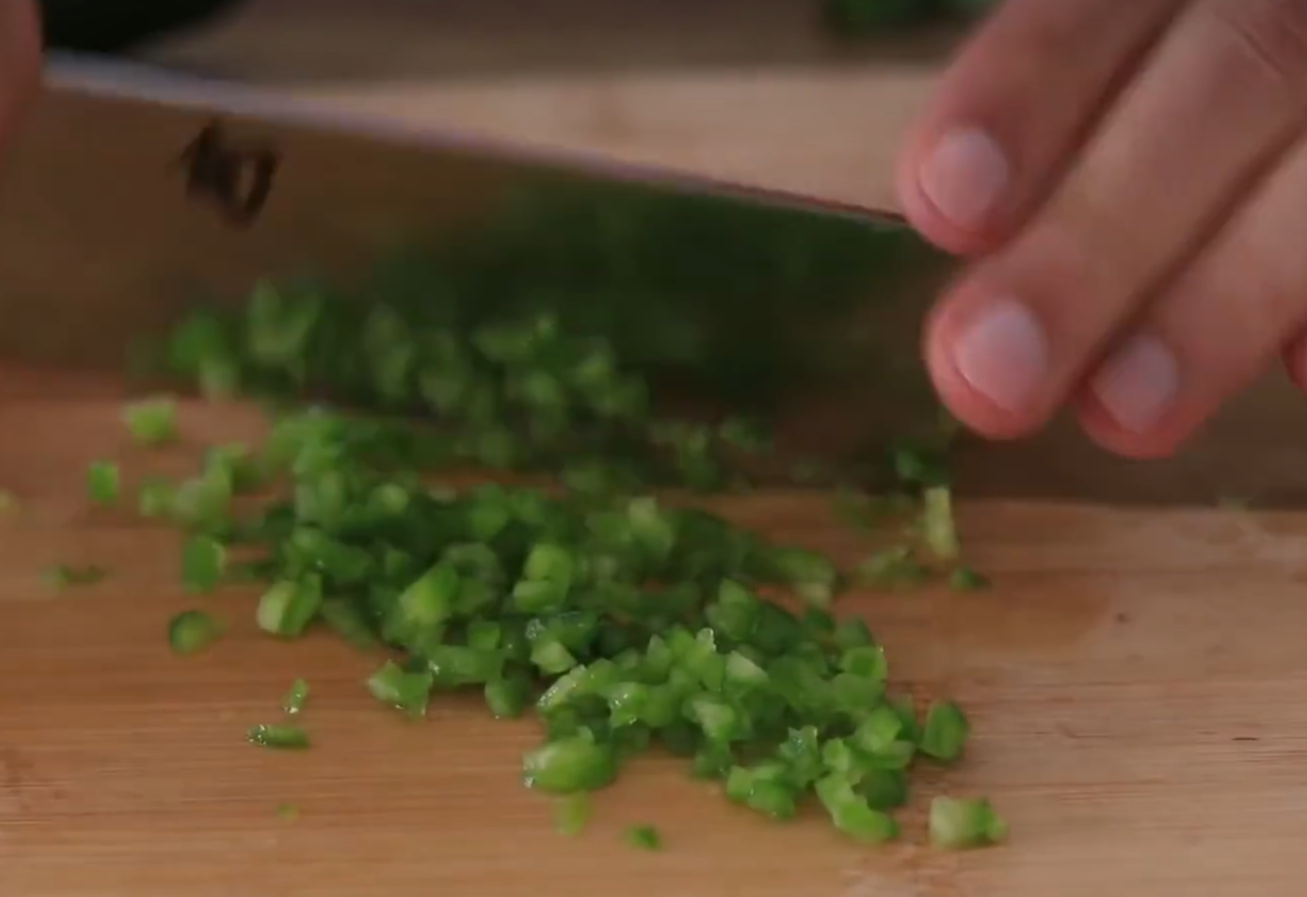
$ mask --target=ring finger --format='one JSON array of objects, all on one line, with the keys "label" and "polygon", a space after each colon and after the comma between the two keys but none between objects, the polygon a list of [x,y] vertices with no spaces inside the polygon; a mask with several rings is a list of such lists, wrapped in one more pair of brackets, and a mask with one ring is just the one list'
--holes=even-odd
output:
[{"label": "ring finger", "polygon": [[996,437],[1023,435],[1043,424],[1072,393],[1121,327],[1142,310],[1141,304],[1201,243],[1252,178],[1281,151],[1307,110],[1307,0],[1197,0],[1180,16],[1134,84],[1127,88],[1073,168],[1014,242],[976,267],[938,308],[927,334],[927,356],[939,390],[956,415],[982,433]]},{"label": "ring finger", "polygon": [[1307,140],[1297,143],[1283,165],[1264,181],[1247,205],[1237,212],[1201,257],[1165,291],[1138,327],[1091,379],[1080,405],[1081,421],[1092,437],[1117,452],[1142,457],[1169,454],[1223,403],[1267,368],[1288,338],[1307,323],[1307,255],[1302,248],[1307,229]]}]

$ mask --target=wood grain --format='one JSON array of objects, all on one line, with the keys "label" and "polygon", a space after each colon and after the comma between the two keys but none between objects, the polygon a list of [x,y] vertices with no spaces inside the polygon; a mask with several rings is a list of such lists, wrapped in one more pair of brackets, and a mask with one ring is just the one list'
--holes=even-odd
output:
[{"label": "wood grain", "polygon": [[[1012,823],[1012,843],[995,851],[945,857],[910,844],[879,851],[851,848],[815,818],[778,828],[733,809],[667,762],[649,760],[600,801],[594,827],[575,842],[551,832],[548,805],[516,783],[519,753],[536,738],[530,724],[491,723],[474,701],[441,703],[428,722],[409,726],[370,701],[359,684],[373,663],[324,637],[282,646],[257,635],[250,618],[253,595],[237,592],[203,600],[232,619],[234,632],[210,654],[181,662],[167,652],[164,627],[172,613],[197,604],[178,590],[178,537],[84,505],[80,477],[91,457],[123,454],[133,478],[152,468],[183,468],[204,443],[255,430],[253,416],[240,408],[185,409],[186,451],[150,457],[129,453],[117,419],[120,385],[100,379],[8,368],[0,378],[0,484],[22,496],[23,513],[0,522],[0,894],[34,897],[353,897],[370,894],[562,897],[590,889],[642,897],[1095,897],[1116,892],[1155,897],[1298,897],[1307,869],[1300,833],[1307,824],[1307,664],[1298,634],[1307,627],[1305,517],[1294,512],[1136,511],[1043,502],[965,501],[960,514],[973,560],[996,579],[994,591],[962,596],[939,591],[855,595],[846,609],[866,616],[887,645],[896,676],[923,694],[953,694],[973,713],[977,741],[966,763],[921,790],[990,794]],[[510,37],[484,23],[523,13],[528,4],[425,4],[427,27],[383,4],[318,0],[262,0],[224,28],[157,52],[163,61],[270,84],[350,109],[384,113],[419,127],[454,127],[682,167],[844,199],[889,197],[895,141],[929,90],[930,70],[866,59],[846,66],[786,35],[796,8],[771,1],[698,32],[683,25],[727,4],[683,6],[673,27],[657,15],[555,30],[565,48],[526,26]],[[1307,485],[1303,408],[1297,395],[1276,382],[1244,404],[1195,451],[1168,465],[1110,464],[1073,437],[991,452],[971,480],[998,484],[1037,467],[1057,481],[1083,480],[1103,497],[1144,491],[1171,475],[1191,496],[1252,486],[1300,499]],[[794,494],[738,498],[727,510],[770,531],[851,558],[862,546],[830,521],[822,499]],[[247,725],[276,718],[280,694],[299,675],[315,689],[306,719],[318,743],[303,757],[262,752],[242,742]],[[53,199],[42,228],[8,222],[4,254],[66,265],[76,221]],[[41,568],[52,562],[99,562],[113,571],[103,585],[53,596],[40,585]],[[636,822],[660,825],[669,845],[661,855],[634,854],[620,843],[621,827]],[[303,808],[294,824],[277,819],[282,802]],[[575,0],[572,24],[594,10]]]},{"label": "wood grain", "polygon": [[[1044,897],[1088,897],[1116,891],[1170,897],[1298,894],[1307,868],[1298,833],[1307,822],[1307,716],[1300,709],[1307,673],[1298,635],[1307,626],[1300,516],[1188,511],[1163,514],[1000,502],[964,506],[961,522],[970,553],[998,584],[991,592],[960,595],[934,590],[852,596],[845,610],[865,615],[887,646],[896,677],[923,695],[947,693],[961,699],[974,716],[975,748],[959,769],[925,780],[917,804],[936,791],[990,794],[1013,823],[1011,843],[996,851],[954,856],[921,848],[919,812],[908,815],[908,844],[882,850],[853,848],[813,817],[783,827],[762,822],[687,779],[676,762],[648,759],[598,801],[595,824],[576,841],[552,833],[549,804],[517,783],[518,756],[537,736],[531,723],[493,723],[475,700],[440,701],[428,721],[409,725],[370,700],[360,684],[374,662],[322,635],[285,645],[258,635],[251,618],[253,595],[238,590],[196,600],[180,592],[177,535],[85,506],[81,473],[93,457],[122,457],[129,476],[184,470],[205,443],[254,434],[258,418],[241,407],[183,408],[184,447],[153,456],[130,450],[118,418],[122,388],[109,381],[9,369],[0,383],[0,484],[17,491],[24,509],[0,528],[0,893],[47,897],[421,894],[562,897],[592,888],[641,895],[785,897]],[[722,507],[736,519],[849,559],[863,549],[857,537],[831,521],[824,498],[797,493],[738,497]],[[308,677],[314,692],[304,718],[317,743],[301,756],[261,751],[242,741],[247,726],[279,718],[278,699],[295,676]],[[164,634],[170,615],[200,605],[231,619],[232,635],[208,654],[185,660],[170,656]],[[41,585],[41,570],[52,562],[102,564],[112,572],[101,585],[52,594]],[[658,824],[667,839],[663,854],[639,854],[622,845],[620,831],[633,822]],[[302,808],[298,822],[277,817],[283,802]]]}]

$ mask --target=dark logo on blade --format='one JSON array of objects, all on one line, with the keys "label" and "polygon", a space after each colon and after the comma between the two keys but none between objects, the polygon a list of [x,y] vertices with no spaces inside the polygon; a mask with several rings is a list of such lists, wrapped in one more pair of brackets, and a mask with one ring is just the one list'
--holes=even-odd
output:
[{"label": "dark logo on blade", "polygon": [[179,160],[185,171],[187,196],[195,200],[213,203],[229,224],[238,228],[248,227],[258,219],[268,199],[281,161],[280,155],[273,147],[241,145],[230,142],[219,121],[213,121],[206,126],[183,151]]}]

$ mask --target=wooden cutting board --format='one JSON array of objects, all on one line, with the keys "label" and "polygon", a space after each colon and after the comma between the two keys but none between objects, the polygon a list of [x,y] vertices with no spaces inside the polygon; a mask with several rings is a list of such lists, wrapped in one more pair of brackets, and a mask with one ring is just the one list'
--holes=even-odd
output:
[{"label": "wooden cutting board", "polygon": [[[258,635],[252,621],[253,595],[235,591],[195,601],[180,592],[177,536],[85,505],[84,465],[96,456],[122,457],[130,475],[185,468],[204,444],[254,433],[256,417],[241,408],[185,408],[185,449],[149,456],[129,451],[118,418],[122,390],[117,383],[10,368],[0,376],[0,485],[19,494],[23,510],[0,521],[0,894],[30,897],[419,897],[568,897],[588,891],[646,897],[1097,897],[1115,892],[1160,897],[1291,897],[1307,878],[1307,661],[1299,634],[1307,630],[1307,517],[1297,512],[1150,511],[1043,502],[963,501],[960,522],[972,558],[997,584],[991,592],[959,595],[933,590],[852,596],[845,610],[865,615],[888,648],[895,676],[924,694],[956,696],[974,716],[975,744],[964,765],[922,786],[918,807],[936,790],[990,795],[1013,826],[1009,845],[986,852],[944,856],[921,846],[921,814],[909,815],[905,844],[880,850],[851,847],[816,817],[777,827],[730,806],[671,761],[645,760],[599,800],[593,827],[573,841],[552,832],[549,804],[517,783],[520,753],[537,739],[531,723],[493,723],[475,701],[441,702],[426,722],[409,725],[368,698],[360,682],[376,663],[323,636],[283,645]],[[847,68],[794,49],[792,13],[771,2],[756,18],[773,37],[742,40],[723,17],[714,42],[696,38],[696,66],[731,45],[738,64],[754,53],[795,68],[600,71],[558,73],[540,49],[530,79],[415,82],[423,58],[408,17],[364,29],[337,4],[314,40],[302,0],[266,0],[205,42],[160,49],[160,58],[269,81],[346,107],[675,164],[848,198],[887,197],[894,141],[929,88],[930,72],[883,63]],[[1007,465],[1096,480],[1104,494],[1174,472],[1216,487],[1256,471],[1269,491],[1292,496],[1307,489],[1307,429],[1300,397],[1278,384],[1259,394],[1195,452],[1171,465],[1108,465],[1077,440],[1009,450]],[[824,497],[789,494],[737,498],[724,507],[743,521],[852,559],[859,540],[830,519]],[[314,688],[305,719],[317,742],[305,755],[266,753],[243,742],[248,725],[277,719],[280,695],[300,675]],[[231,618],[232,635],[207,655],[180,661],[167,651],[165,624],[176,611],[202,605]],[[41,570],[53,563],[99,563],[111,572],[103,584],[54,595],[41,584]],[[619,835],[631,823],[657,824],[668,845],[660,854],[633,853]],[[481,25],[455,16],[438,29],[450,49]],[[532,31],[522,27],[501,56],[525,53]],[[375,84],[331,84],[331,73],[375,77]],[[671,37],[645,61],[676,57]],[[633,30],[605,19],[605,39]],[[300,807],[298,821],[279,818],[282,803]]]},{"label": "wooden cutting board", "polygon": [[[553,833],[549,803],[518,782],[519,754],[538,738],[532,723],[492,722],[477,700],[439,702],[426,722],[410,723],[372,701],[360,683],[376,662],[322,635],[283,645],[256,632],[252,595],[236,590],[196,600],[179,589],[179,538],[120,514],[87,507],[84,468],[94,457],[121,457],[129,478],[186,470],[204,444],[253,435],[259,418],[247,409],[186,406],[181,417],[185,446],[153,455],[129,449],[119,418],[122,392],[115,383],[10,369],[0,382],[0,484],[18,493],[22,510],[0,521],[0,893],[45,897],[355,897],[369,894],[562,897],[588,891],[656,897],[961,897],[1090,897],[1116,892],[1174,897],[1299,894],[1307,864],[1300,837],[1307,820],[1307,667],[1299,634],[1307,628],[1301,515],[1221,511],[1129,512],[1087,507],[992,502],[964,504],[961,521],[970,554],[997,583],[991,592],[956,594],[934,589],[853,596],[844,609],[865,616],[887,646],[895,676],[923,695],[955,695],[974,716],[975,747],[960,768],[924,782],[917,806],[935,792],[990,794],[1012,825],[1007,847],[953,856],[922,848],[920,812],[908,814],[906,844],[884,849],[852,847],[815,816],[781,827],[733,807],[670,760],[644,759],[597,802],[594,825],[577,840]],[[852,560],[866,547],[830,517],[826,498],[793,493],[735,498],[722,506],[739,520]],[[280,718],[279,697],[301,675],[314,689],[303,719],[317,741],[307,754],[277,754],[244,743],[248,726]],[[231,620],[232,634],[206,655],[183,660],[170,655],[164,632],[170,616],[200,606]],[[101,584],[54,593],[42,585],[42,570],[52,563],[99,564],[110,572]],[[660,854],[633,853],[620,836],[633,823],[656,824],[667,840]],[[301,809],[295,822],[277,815],[282,803]]]}]

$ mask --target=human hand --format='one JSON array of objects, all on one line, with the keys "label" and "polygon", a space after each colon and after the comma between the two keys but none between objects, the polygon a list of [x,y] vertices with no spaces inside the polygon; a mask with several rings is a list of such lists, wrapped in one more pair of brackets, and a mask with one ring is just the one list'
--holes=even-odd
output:
[{"label": "human hand", "polygon": [[39,81],[41,45],[36,7],[32,0],[0,0],[0,149],[4,146],[19,118],[36,92]]},{"label": "human hand", "polygon": [[1169,455],[1226,401],[1281,356],[1300,385],[1307,389],[1307,0],[1005,0],[945,74],[933,103],[906,147],[898,180],[903,208],[931,241],[971,258],[971,265],[932,312],[923,347],[934,381],[953,413],[984,436],[1009,439],[1036,431],[1063,405],[1073,405],[1088,435],[1116,453],[1139,457]]}]

